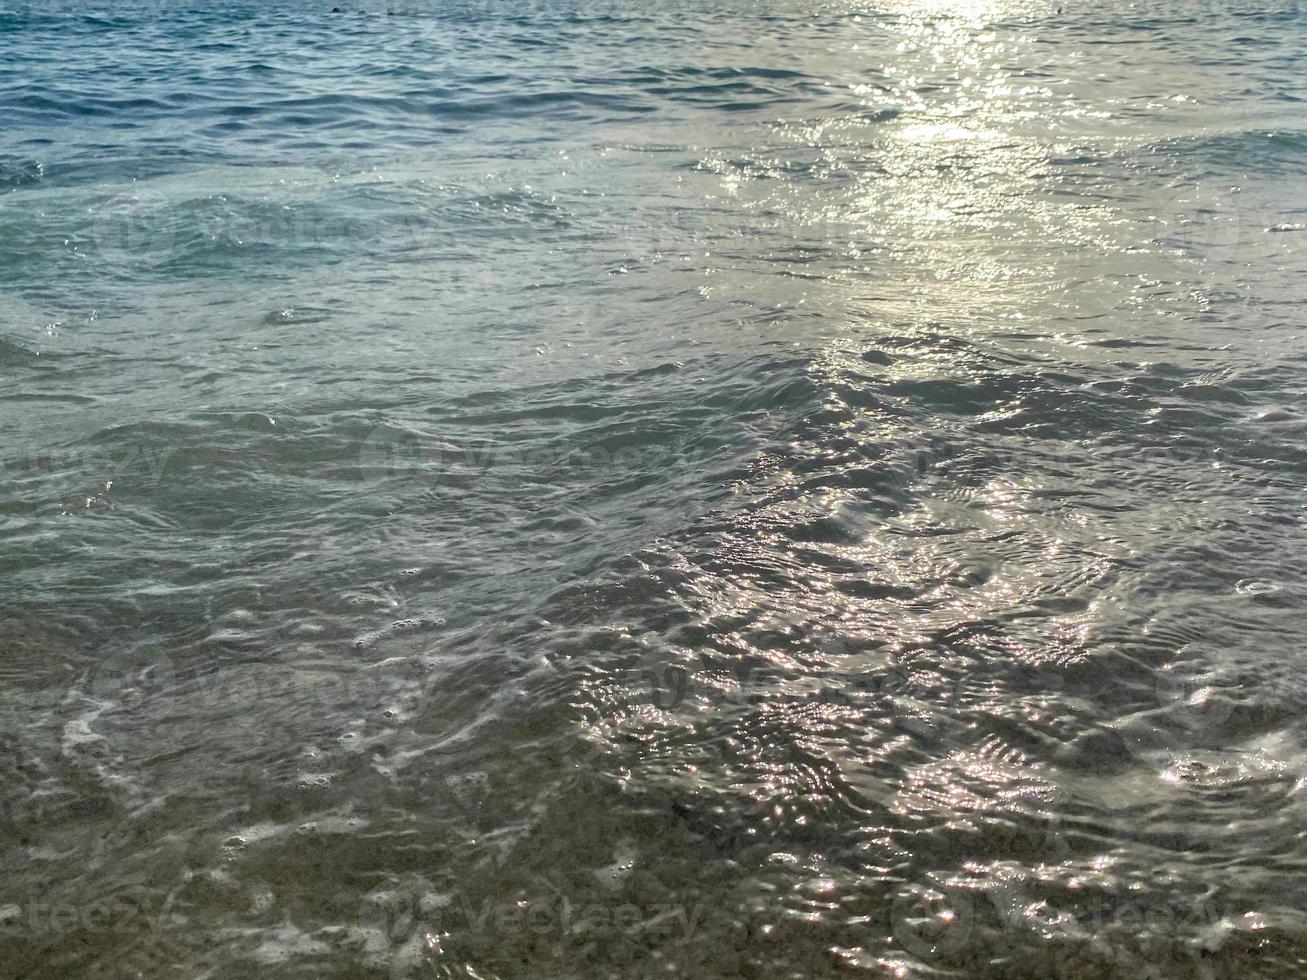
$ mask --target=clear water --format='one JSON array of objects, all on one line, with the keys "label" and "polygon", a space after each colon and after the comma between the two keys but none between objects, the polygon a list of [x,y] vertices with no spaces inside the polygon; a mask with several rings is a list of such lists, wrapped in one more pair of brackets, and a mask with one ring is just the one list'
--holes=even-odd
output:
[{"label": "clear water", "polygon": [[1000,0],[361,2],[228,3],[0,1],[0,738],[0,975],[194,977],[1282,977],[1305,976],[1307,456],[1307,111],[1302,100],[1307,11],[1273,0],[1106,3]]}]

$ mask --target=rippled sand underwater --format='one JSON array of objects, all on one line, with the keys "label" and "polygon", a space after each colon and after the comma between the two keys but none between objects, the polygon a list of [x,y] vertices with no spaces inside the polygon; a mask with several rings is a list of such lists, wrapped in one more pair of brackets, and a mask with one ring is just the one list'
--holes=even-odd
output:
[{"label": "rippled sand underwater", "polygon": [[0,740],[0,976],[621,978],[646,977],[1307,977],[1305,672],[1307,127],[1302,98],[1307,13],[1293,2],[1060,3],[1016,0],[307,2],[0,1]]}]

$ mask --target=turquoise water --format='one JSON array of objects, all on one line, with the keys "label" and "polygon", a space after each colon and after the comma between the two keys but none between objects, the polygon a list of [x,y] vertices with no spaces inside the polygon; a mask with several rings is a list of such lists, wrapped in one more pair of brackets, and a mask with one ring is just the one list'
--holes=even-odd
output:
[{"label": "turquoise water", "polygon": [[20,2],[0,0],[0,767],[0,977],[1286,977],[1307,975],[1305,669],[1307,426],[1307,111],[1302,100],[1307,11],[1268,0],[1142,4],[979,0],[381,3]]}]

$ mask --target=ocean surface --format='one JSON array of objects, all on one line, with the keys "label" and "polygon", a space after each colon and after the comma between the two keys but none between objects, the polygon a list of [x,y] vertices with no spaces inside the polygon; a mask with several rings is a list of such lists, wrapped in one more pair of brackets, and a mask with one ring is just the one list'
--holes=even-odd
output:
[{"label": "ocean surface", "polygon": [[346,978],[1307,977],[1307,86],[1307,10],[1288,0],[758,0],[241,0],[0,0],[0,977]]}]

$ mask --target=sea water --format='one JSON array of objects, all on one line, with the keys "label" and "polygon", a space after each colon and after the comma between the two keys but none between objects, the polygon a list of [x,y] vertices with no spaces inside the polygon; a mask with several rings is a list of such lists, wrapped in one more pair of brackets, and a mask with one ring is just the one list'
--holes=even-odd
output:
[{"label": "sea water", "polygon": [[191,977],[1291,977],[1305,972],[1307,526],[1306,12],[1291,0],[766,0],[521,0],[0,1],[0,975]]}]

